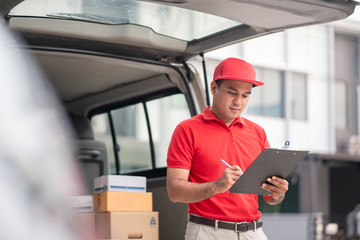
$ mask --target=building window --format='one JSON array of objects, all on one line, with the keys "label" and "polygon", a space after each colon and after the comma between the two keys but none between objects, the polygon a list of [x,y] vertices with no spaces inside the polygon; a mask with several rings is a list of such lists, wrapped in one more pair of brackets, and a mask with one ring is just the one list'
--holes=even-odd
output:
[{"label": "building window", "polygon": [[[247,113],[255,115],[267,116],[272,117],[285,118],[285,100],[291,103],[289,111],[291,119],[300,120],[307,120],[307,79],[306,74],[301,73],[291,72],[291,79],[285,79],[285,71],[276,70],[256,67],[257,79],[265,83],[264,85],[253,89],[248,108]],[[285,95],[285,84],[289,83],[290,80],[289,93]]]},{"label": "building window", "polygon": [[291,97],[290,95],[291,101],[291,118],[297,120],[306,120],[307,118],[307,86],[306,75],[301,73],[292,73],[291,80],[292,80],[291,85]]},{"label": "building window", "polygon": [[346,102],[347,96],[346,84],[345,82],[337,81],[335,84],[335,94],[336,98],[335,105],[335,120],[336,128],[339,129],[346,129],[347,127],[347,100]]},{"label": "building window", "polygon": [[264,86],[254,88],[250,100],[248,108],[248,113],[250,114],[266,116],[284,118],[284,72],[276,70],[261,68],[255,68],[257,75],[257,79],[264,82]]}]

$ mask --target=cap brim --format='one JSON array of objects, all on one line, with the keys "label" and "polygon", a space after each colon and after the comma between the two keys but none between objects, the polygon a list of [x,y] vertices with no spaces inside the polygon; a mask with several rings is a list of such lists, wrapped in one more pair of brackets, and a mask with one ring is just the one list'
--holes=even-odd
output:
[{"label": "cap brim", "polygon": [[259,81],[241,78],[237,78],[231,77],[222,76],[222,78],[218,78],[218,79],[212,81],[216,81],[222,79],[227,80],[225,79],[232,80],[236,80],[245,81],[253,84],[257,86],[261,86],[265,84],[264,83]]}]

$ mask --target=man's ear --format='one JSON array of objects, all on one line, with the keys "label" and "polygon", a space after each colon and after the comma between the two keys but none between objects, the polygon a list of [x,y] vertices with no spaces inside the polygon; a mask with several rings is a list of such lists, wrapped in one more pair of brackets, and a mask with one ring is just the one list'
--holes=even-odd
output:
[{"label": "man's ear", "polygon": [[210,89],[213,96],[218,88],[217,84],[215,83],[217,82],[212,81],[211,84]]}]

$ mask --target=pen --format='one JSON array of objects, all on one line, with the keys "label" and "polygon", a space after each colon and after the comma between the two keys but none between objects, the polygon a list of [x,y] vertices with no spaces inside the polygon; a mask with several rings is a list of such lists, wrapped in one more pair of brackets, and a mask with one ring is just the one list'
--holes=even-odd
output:
[{"label": "pen", "polygon": [[232,167],[230,164],[225,161],[226,160],[221,159],[221,163],[222,161],[226,166],[231,167]]}]

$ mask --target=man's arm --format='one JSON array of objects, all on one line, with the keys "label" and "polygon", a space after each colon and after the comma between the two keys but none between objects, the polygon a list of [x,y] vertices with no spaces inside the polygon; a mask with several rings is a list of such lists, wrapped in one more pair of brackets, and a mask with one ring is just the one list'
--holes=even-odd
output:
[{"label": "man's arm", "polygon": [[192,203],[202,201],[207,199],[219,193],[222,193],[228,190],[238,179],[243,173],[239,166],[235,165],[230,168],[226,168],[223,173],[219,180],[213,182],[201,183],[194,183],[188,181],[189,175],[189,170],[177,168],[167,168],[167,187],[168,195],[171,201],[174,202]]},{"label": "man's arm", "polygon": [[272,178],[268,178],[267,181],[272,184],[270,184],[262,183],[262,188],[270,192],[272,194],[270,195],[264,195],[264,199],[268,204],[272,205],[276,205],[282,202],[288,189],[288,182],[284,179],[274,176]]}]

